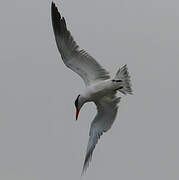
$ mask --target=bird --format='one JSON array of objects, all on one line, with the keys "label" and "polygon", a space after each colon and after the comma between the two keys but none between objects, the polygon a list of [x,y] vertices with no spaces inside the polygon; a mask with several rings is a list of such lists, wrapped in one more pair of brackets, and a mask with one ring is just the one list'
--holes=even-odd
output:
[{"label": "bird", "polygon": [[90,102],[94,102],[97,108],[97,113],[94,119],[91,124],[89,135],[89,139],[86,151],[86,154],[82,170],[82,175],[85,173],[87,169],[92,158],[92,154],[99,139],[102,134],[110,129],[116,117],[118,109],[118,104],[121,100],[121,96],[117,96],[119,93],[124,94],[132,94],[131,82],[130,77],[128,70],[127,65],[125,65],[119,68],[114,78],[111,78],[108,71],[101,66],[88,52],[78,46],[70,32],[67,27],[66,22],[64,17],[62,17],[55,3],[52,0],[51,7],[51,14],[53,31],[55,36],[56,44],[59,51],[64,64],[73,71],[77,73],[83,80],[86,88],[78,95],[75,101],[76,113],[76,121],[78,118],[80,110],[84,104]]}]

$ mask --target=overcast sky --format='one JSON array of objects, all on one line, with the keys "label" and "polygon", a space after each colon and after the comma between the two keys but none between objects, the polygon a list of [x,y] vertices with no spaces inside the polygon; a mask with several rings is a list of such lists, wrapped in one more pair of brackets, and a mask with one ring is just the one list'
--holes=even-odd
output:
[{"label": "overcast sky", "polygon": [[[100,1],[92,0],[87,1],[81,0],[55,0],[60,12],[66,19],[68,27],[78,44],[86,50],[114,75],[119,68],[127,63],[132,80],[134,95],[122,96],[122,100],[119,106],[119,112],[115,122],[110,130],[102,136],[94,151],[92,163],[83,179],[87,180],[98,179],[107,180],[111,179],[118,180],[179,180],[179,146],[178,142],[179,134],[179,99],[178,95],[179,89],[179,0],[122,0]],[[0,2],[0,180],[76,180],[80,179],[88,138],[90,124],[96,113],[96,109],[93,103],[86,104],[82,109],[78,121],[75,121],[75,109],[74,102],[77,96],[84,87],[83,81],[74,73],[65,67],[57,50],[51,23],[50,10],[51,1],[47,0],[40,1],[34,0],[27,1],[21,0],[9,0]]]}]

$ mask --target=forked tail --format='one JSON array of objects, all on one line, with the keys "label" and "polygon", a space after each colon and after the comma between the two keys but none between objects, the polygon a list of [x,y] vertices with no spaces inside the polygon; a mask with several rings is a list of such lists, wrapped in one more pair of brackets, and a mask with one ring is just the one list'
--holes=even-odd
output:
[{"label": "forked tail", "polygon": [[131,86],[130,77],[128,71],[127,65],[124,65],[123,67],[118,70],[116,74],[114,79],[112,81],[116,83],[118,83],[118,85],[116,89],[114,90],[119,90],[121,93],[126,94],[132,94],[132,90]]}]

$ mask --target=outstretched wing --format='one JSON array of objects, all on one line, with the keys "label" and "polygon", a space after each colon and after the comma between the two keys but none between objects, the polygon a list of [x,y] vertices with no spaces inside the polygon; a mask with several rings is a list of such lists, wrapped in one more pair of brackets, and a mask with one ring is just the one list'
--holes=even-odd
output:
[{"label": "outstretched wing", "polygon": [[53,2],[52,1],[51,9],[52,23],[56,41],[58,49],[61,55],[63,61],[65,65],[78,74],[79,74],[84,81],[86,85],[87,86],[94,82],[95,81],[109,79],[109,73],[104,69],[103,69],[99,63],[84,50],[80,50],[79,47],[74,40],[70,32],[68,31],[64,17],[61,17],[60,13],[59,13],[57,8]]},{"label": "outstretched wing", "polygon": [[109,130],[113,123],[115,119],[117,113],[118,107],[117,105],[120,100],[120,97],[117,98],[115,95],[110,96],[112,97],[105,97],[96,102],[95,103],[97,107],[98,112],[91,125],[88,144],[85,158],[85,162],[84,162],[82,174],[85,172],[89,165],[89,161],[90,162],[92,158],[92,154],[95,147],[101,135],[108,130]]}]

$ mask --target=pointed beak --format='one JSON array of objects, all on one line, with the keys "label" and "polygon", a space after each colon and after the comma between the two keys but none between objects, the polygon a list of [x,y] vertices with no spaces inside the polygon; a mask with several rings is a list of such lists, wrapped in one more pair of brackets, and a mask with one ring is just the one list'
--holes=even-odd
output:
[{"label": "pointed beak", "polygon": [[79,115],[80,109],[76,109],[76,120],[77,120]]}]

